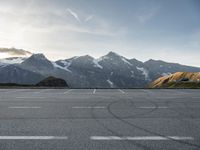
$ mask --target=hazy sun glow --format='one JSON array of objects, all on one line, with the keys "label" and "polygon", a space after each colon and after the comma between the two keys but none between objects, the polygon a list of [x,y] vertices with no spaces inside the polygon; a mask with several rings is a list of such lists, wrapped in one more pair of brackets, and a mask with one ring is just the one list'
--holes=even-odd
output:
[{"label": "hazy sun glow", "polygon": [[6,58],[11,56],[8,54],[0,53],[0,58]]},{"label": "hazy sun glow", "polygon": [[[46,0],[18,0],[14,1],[10,0],[0,1],[0,47],[15,48],[28,50],[34,53],[43,53],[49,58],[54,60],[89,54],[95,57],[100,57],[110,51],[114,51],[129,58],[136,58],[143,61],[150,59],[160,59],[171,62],[176,62],[196,66],[200,66],[199,58],[200,54],[200,32],[199,9],[198,4],[195,0],[179,2],[178,0],[172,2],[162,1],[147,1],[127,0],[126,2],[118,0],[105,0],[92,2],[79,0],[75,1],[69,0],[50,1]],[[4,54],[0,54],[0,57],[8,57]]]}]

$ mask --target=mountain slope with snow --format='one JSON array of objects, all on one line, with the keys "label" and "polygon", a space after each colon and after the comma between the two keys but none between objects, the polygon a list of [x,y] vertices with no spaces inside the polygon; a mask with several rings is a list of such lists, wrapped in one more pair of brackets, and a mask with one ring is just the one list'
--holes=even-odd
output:
[{"label": "mountain slope with snow", "polygon": [[26,60],[28,58],[22,57],[10,57],[12,58],[8,58],[0,59],[0,63],[9,64],[19,64]]},{"label": "mountain slope with snow", "polygon": [[[10,71],[0,70],[0,74],[5,77],[7,76],[14,79],[12,81],[20,80],[20,76],[14,77],[9,75],[14,69],[16,66],[19,71],[21,69],[20,73],[23,80],[23,84],[27,84],[25,83],[32,79],[29,79],[30,75],[28,77],[26,70],[30,74],[38,75],[42,77],[52,76],[64,79],[68,83],[70,87],[75,88],[129,88],[144,87],[153,80],[159,77],[180,71],[195,72],[199,72],[200,68],[187,66],[182,65],[174,63],[169,63],[162,61],[150,60],[144,63],[135,59],[128,59],[120,55],[113,52],[109,52],[109,53],[97,59],[94,58],[88,55],[76,57],[68,58],[70,59],[59,60],[54,62],[49,60],[42,54],[34,54],[27,58],[9,58],[0,60],[0,68],[5,68]],[[3,82],[3,79],[0,81]]]}]

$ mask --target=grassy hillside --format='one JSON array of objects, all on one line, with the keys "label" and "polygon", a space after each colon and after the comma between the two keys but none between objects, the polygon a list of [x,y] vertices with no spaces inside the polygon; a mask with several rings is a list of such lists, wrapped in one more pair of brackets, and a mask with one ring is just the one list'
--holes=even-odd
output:
[{"label": "grassy hillside", "polygon": [[151,88],[200,88],[200,74],[199,72],[195,73],[189,72],[179,72],[172,74],[168,76],[161,77],[152,82],[149,86]]}]

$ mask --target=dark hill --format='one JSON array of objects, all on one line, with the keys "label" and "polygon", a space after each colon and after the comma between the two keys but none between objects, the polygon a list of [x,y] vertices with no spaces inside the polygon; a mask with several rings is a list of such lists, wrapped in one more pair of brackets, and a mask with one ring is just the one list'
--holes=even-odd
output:
[{"label": "dark hill", "polygon": [[36,86],[53,87],[68,87],[68,85],[65,80],[58,78],[56,78],[51,76],[49,77],[48,77],[36,84]]}]

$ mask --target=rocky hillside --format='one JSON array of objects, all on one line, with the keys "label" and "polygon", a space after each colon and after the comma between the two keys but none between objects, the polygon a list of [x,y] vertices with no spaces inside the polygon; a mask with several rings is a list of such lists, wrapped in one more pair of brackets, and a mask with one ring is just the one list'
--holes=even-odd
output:
[{"label": "rocky hillside", "polygon": [[152,82],[149,87],[152,88],[200,88],[200,72],[192,73],[194,72],[176,72],[176,73],[162,77],[159,78]]}]

